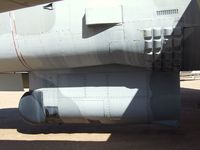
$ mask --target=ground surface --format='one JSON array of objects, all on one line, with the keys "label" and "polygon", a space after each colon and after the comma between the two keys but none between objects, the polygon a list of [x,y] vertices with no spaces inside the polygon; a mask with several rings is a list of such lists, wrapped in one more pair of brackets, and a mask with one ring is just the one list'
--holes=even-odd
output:
[{"label": "ground surface", "polygon": [[181,81],[182,110],[181,127],[177,129],[164,126],[154,125],[140,125],[142,126],[134,125],[112,126],[84,126],[76,125],[60,126],[56,125],[42,126],[30,126],[23,122],[18,113],[17,106],[19,100],[23,93],[24,92],[0,92],[0,150],[20,150],[24,149],[29,150],[48,150],[52,149],[59,150],[103,150],[107,149],[132,150],[200,150],[200,80],[194,81]]}]

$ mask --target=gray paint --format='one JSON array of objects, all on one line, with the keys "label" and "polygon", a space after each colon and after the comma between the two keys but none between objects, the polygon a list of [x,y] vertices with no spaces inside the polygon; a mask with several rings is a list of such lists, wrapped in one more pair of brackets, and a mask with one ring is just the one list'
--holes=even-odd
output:
[{"label": "gray paint", "polygon": [[[113,65],[109,66],[105,66],[88,68],[76,69],[65,71],[42,71],[31,73],[30,84],[32,85],[31,90],[34,90],[33,96],[42,93],[42,98],[40,98],[36,101],[42,101],[42,106],[44,113],[46,108],[52,107],[57,108],[58,114],[57,118],[61,118],[55,122],[74,123],[89,123],[92,121],[99,121],[102,123],[115,123],[119,122],[134,123],[150,123],[154,121],[173,120],[179,120],[180,101],[179,94],[179,78],[178,73],[160,72],[153,73],[150,71],[144,70],[140,68],[136,68],[127,66]],[[21,114],[27,116],[27,112],[23,112],[23,106],[20,104],[21,110]],[[35,123],[41,123],[41,120],[36,120]],[[34,107],[32,106],[27,104],[26,107]],[[22,99],[20,103],[25,103]],[[48,116],[44,119],[48,121]]]},{"label": "gray paint", "polygon": [[0,19],[0,35],[5,34],[7,34],[11,32],[11,29],[9,25],[10,23],[10,18],[8,13],[2,13]]},{"label": "gray paint", "polygon": [[46,115],[43,109],[41,101],[42,101],[42,100],[36,97],[34,96],[36,95],[31,95],[27,94],[26,96],[22,97],[19,105],[19,112],[23,112],[23,118],[30,122],[34,123],[37,122],[44,123],[46,118],[45,118],[46,116],[44,115]]},{"label": "gray paint", "polygon": [[0,74],[0,91],[24,91],[24,89],[22,80],[22,76],[21,74],[17,74],[9,73],[7,74]]},{"label": "gray paint", "polygon": [[[34,11],[38,13],[33,13],[33,10],[31,9],[26,9],[23,11],[19,10],[15,11],[14,15],[14,19],[16,26],[16,30],[17,28],[16,34],[20,35],[21,36],[39,35],[40,35],[44,33],[50,32],[51,30],[55,25],[56,16],[55,15],[55,11],[53,10],[47,10],[41,9],[41,6],[37,7],[34,7]],[[25,27],[27,28],[24,28]]]},{"label": "gray paint", "polygon": [[[54,3],[54,10],[48,10],[43,8],[44,5],[40,5],[36,7],[27,8],[11,12],[9,12],[11,28],[7,34],[0,36],[1,41],[5,40],[11,43],[1,47],[0,56],[0,70],[5,72],[8,71],[25,71],[51,69],[61,69],[93,66],[111,64],[115,63],[151,69],[153,62],[161,56],[165,46],[165,43],[163,37],[164,30],[169,27],[175,30],[179,26],[179,21],[184,13],[190,2],[190,0],[183,0],[166,2],[161,6],[159,2],[153,0],[148,2],[144,0],[137,2],[127,1],[123,1],[110,4],[108,3],[102,4],[102,6],[97,8],[92,6],[96,2],[83,0],[66,0]],[[153,31],[159,27],[161,34],[158,38],[154,35],[151,36],[152,44],[152,54],[146,52],[145,46],[146,40],[143,33],[147,30]],[[114,15],[106,16],[98,12],[110,9],[116,11],[118,15]],[[92,10],[96,12],[98,16],[95,17],[86,10]],[[9,59],[5,53],[12,52],[14,55]],[[3,67],[8,65],[8,61],[12,65],[16,64],[16,67]],[[162,15],[157,15],[158,11],[163,11],[167,14]],[[88,16],[93,24],[87,23],[87,18]],[[179,10],[174,14],[168,14],[174,10]],[[4,26],[9,26],[9,24],[5,22]],[[158,48],[161,53],[155,52]],[[18,64],[13,60],[18,60],[19,58]],[[34,15],[30,13],[34,11]],[[13,38],[6,39],[11,36]],[[154,45],[159,47],[153,47]],[[99,20],[94,18],[99,18]],[[3,14],[0,17],[2,18]]]},{"label": "gray paint", "polygon": [[[196,58],[193,60],[188,49],[195,47],[195,51],[194,55],[198,54],[198,42],[193,37],[198,37],[198,32],[193,32],[194,36],[188,36],[192,30],[198,31],[199,21],[199,1],[195,0],[142,0],[138,1],[126,0],[117,0],[101,2],[97,6],[96,1],[88,0],[66,0],[54,3],[53,10],[44,9],[43,5],[38,6],[1,14],[2,21],[8,26],[8,20],[5,20],[5,14],[9,17],[10,30],[6,29],[0,36],[0,40],[2,44],[0,52],[0,71],[4,72],[9,71],[30,71],[30,89],[33,90],[32,96],[23,97],[19,105],[21,114],[27,119],[33,122],[38,123],[51,120],[56,116],[55,122],[84,122],[99,121],[103,123],[123,122],[140,123],[144,123],[158,121],[164,122],[169,121],[175,122],[179,120],[180,105],[179,82],[179,71],[186,68],[191,69],[191,67],[198,68],[199,62]],[[109,15],[104,14],[109,11]],[[183,66],[180,65],[183,60]],[[34,11],[34,15],[30,14]]]}]

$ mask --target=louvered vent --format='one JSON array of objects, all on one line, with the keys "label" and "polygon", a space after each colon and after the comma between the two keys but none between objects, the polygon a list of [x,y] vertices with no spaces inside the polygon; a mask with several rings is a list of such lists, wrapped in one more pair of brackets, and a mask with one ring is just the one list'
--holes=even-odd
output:
[{"label": "louvered vent", "polygon": [[157,14],[158,16],[163,15],[172,15],[180,13],[179,12],[179,10],[177,9],[171,9],[169,10],[163,10],[157,11]]}]

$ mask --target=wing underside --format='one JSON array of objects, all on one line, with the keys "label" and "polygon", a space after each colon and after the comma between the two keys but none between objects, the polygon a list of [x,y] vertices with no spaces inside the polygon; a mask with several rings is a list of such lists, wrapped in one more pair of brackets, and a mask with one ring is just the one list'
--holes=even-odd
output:
[{"label": "wing underside", "polygon": [[1,1],[0,2],[0,12],[4,12],[17,9],[29,7],[41,4],[49,3],[54,2],[59,0],[3,0]]}]

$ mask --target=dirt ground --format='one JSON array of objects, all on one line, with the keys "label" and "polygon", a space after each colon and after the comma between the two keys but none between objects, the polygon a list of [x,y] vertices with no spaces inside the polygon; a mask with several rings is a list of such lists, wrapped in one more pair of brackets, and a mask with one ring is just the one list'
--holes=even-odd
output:
[{"label": "dirt ground", "polygon": [[64,125],[32,126],[27,124],[23,121],[18,113],[17,106],[18,108],[18,102],[23,93],[24,92],[0,92],[0,150],[20,150],[24,149],[29,150],[48,150],[52,149],[59,150],[100,150],[104,149],[133,150],[200,150],[200,80],[192,80],[190,81],[181,81],[182,110],[181,127],[179,128],[175,128],[157,125],[120,125],[114,126],[84,125]]}]

